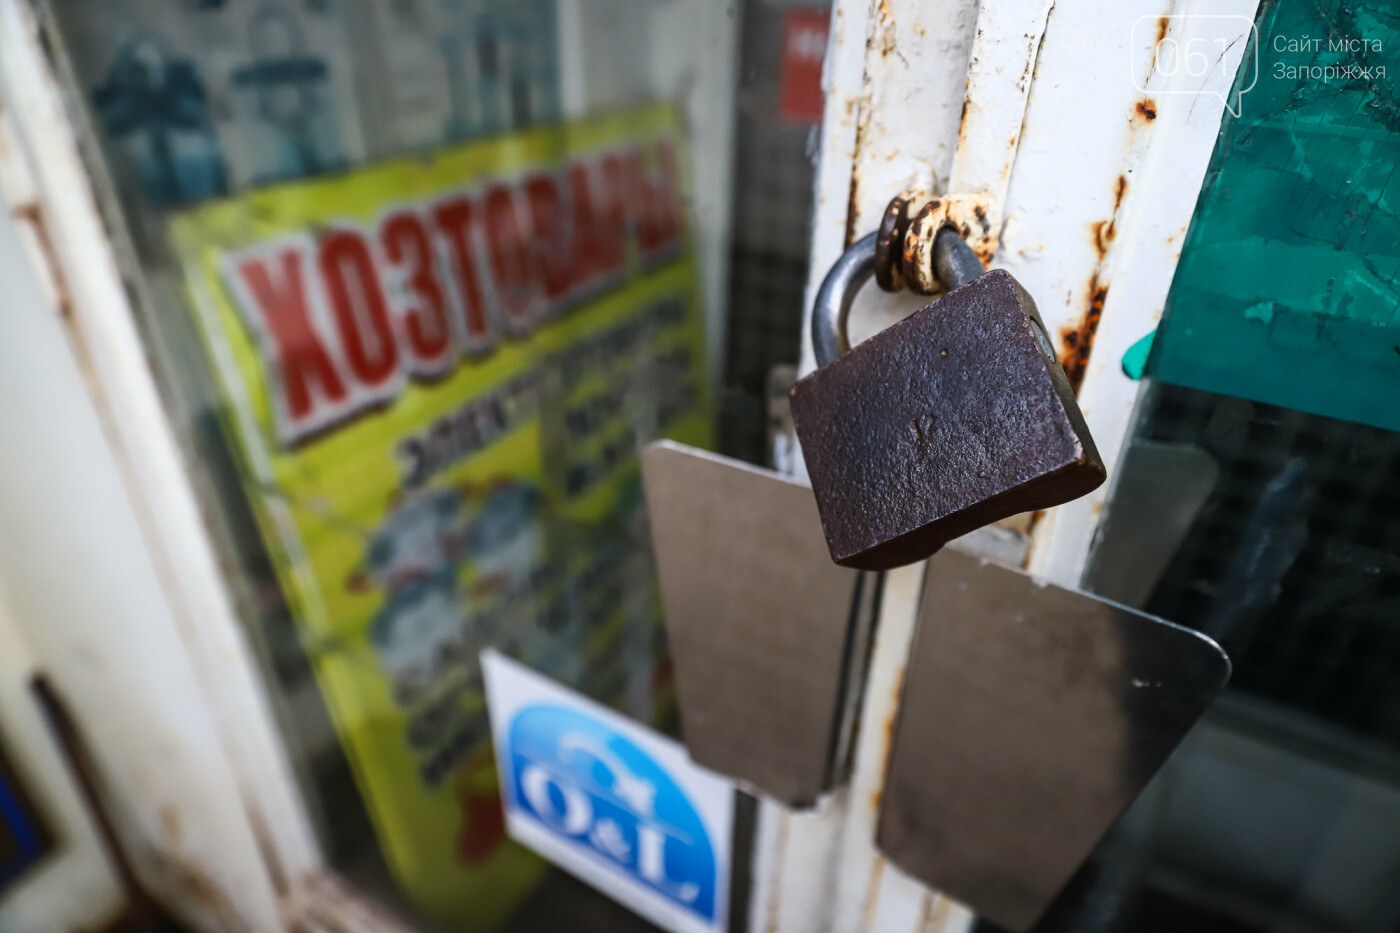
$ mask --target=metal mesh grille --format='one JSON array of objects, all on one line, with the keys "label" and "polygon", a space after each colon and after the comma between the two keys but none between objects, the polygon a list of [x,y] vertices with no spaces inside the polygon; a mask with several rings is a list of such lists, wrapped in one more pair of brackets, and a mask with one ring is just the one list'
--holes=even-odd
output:
[{"label": "metal mesh grille", "polygon": [[1150,600],[1148,611],[1209,632],[1223,643],[1236,663],[1234,688],[1259,695],[1400,745],[1400,560],[1400,434],[1269,405],[1158,383],[1149,394],[1141,434],[1145,439],[1193,443],[1218,460],[1219,481]]},{"label": "metal mesh grille", "polygon": [[767,419],[765,387],[768,370],[776,364],[797,362],[809,247],[814,169],[809,150],[819,128],[782,122],[778,107],[784,7],[769,3],[750,3],[744,13],[741,90],[739,96],[726,356],[720,426],[722,448],[726,454],[757,463],[764,462]]}]

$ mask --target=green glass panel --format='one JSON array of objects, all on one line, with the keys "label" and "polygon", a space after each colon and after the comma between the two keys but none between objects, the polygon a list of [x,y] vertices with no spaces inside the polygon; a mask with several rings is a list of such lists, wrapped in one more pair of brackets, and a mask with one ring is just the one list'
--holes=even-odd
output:
[{"label": "green glass panel", "polygon": [[[1226,117],[1168,300],[1166,321],[1158,336],[1150,372],[1164,381],[1391,429],[1400,429],[1400,304],[1395,275],[1400,264],[1400,223],[1397,219],[1400,110],[1394,74],[1385,74],[1393,49],[1400,48],[1400,14],[1391,0],[1265,0],[1258,20],[1258,83],[1244,95],[1241,117]],[[1254,76],[1248,60],[1240,70],[1242,84]]]}]

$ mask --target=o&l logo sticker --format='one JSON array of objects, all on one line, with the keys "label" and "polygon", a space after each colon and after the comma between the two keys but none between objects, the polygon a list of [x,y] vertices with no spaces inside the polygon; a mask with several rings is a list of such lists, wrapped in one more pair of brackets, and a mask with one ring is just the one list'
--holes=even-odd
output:
[{"label": "o&l logo sticker", "polygon": [[482,657],[507,822],[511,836],[663,928],[682,932],[724,931],[727,919],[728,865],[732,825],[733,784],[693,764],[679,745],[489,650]]}]

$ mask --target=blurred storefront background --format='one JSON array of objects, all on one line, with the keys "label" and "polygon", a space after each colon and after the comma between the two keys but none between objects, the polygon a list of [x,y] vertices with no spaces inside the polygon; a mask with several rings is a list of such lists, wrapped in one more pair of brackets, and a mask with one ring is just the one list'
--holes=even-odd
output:
[{"label": "blurred storefront background", "polygon": [[538,928],[543,911],[577,916],[578,930],[635,922],[505,839],[476,656],[494,646],[594,698],[666,730],[675,708],[639,486],[638,447],[661,436],[765,458],[767,371],[796,359],[827,7],[592,0],[57,0],[50,7],[76,104],[101,155],[92,166],[117,243],[128,258],[144,342],[186,455],[321,843],[338,872],[407,916],[457,929]]}]

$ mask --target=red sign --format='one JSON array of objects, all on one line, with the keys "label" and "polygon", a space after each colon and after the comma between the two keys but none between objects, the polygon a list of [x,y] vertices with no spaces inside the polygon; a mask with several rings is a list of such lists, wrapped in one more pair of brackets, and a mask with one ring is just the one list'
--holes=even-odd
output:
[{"label": "red sign", "polygon": [[293,235],[224,257],[223,275],[273,371],[273,403],[280,441],[289,446],[396,397],[410,378],[429,382],[444,375],[466,359],[487,354],[504,338],[520,338],[623,273],[630,241],[645,263],[680,247],[682,214],[674,145],[664,139],[657,144],[652,167],[639,147],[603,152],[570,162],[564,169],[395,205],[370,224],[341,223]]},{"label": "red sign", "polygon": [[823,115],[824,95],[821,81],[831,15],[830,7],[796,7],[788,10],[784,18],[781,75],[780,113],[785,121],[795,123],[820,123]]}]

